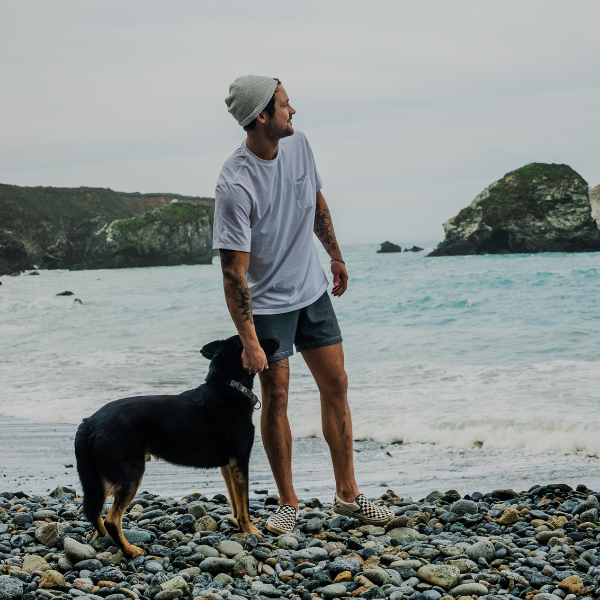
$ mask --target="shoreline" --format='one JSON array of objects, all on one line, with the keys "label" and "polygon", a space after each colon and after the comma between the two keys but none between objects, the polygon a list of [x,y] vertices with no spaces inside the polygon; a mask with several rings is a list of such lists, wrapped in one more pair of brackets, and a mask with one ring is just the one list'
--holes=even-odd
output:
[{"label": "shoreline", "polygon": [[[559,481],[575,488],[579,483],[600,490],[600,459],[574,455],[527,454],[517,451],[451,448],[430,444],[389,444],[370,441],[354,441],[355,474],[359,487],[368,497],[376,497],[390,487],[399,494],[420,498],[435,490],[443,491],[455,489],[462,495],[500,488],[525,490],[542,481]],[[0,467],[0,489],[45,495],[59,484],[81,490],[77,474],[73,446],[76,424],[41,423],[0,415],[0,446],[3,452]],[[295,438],[293,449],[293,477],[298,496],[302,498],[315,497],[330,503],[334,490],[334,477],[327,445],[322,438]],[[218,469],[200,470],[177,466],[161,461],[148,462],[141,489],[177,498],[196,491],[209,496],[226,493],[225,483]],[[261,441],[257,435],[252,453],[250,465],[250,494],[254,496],[254,490],[266,490],[276,494],[276,488]],[[511,466],[517,457],[519,461],[518,471]]]}]

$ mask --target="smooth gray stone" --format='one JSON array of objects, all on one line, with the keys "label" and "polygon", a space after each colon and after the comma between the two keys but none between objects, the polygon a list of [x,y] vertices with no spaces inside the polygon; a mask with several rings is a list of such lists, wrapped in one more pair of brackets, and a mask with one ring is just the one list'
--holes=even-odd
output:
[{"label": "smooth gray stone", "polygon": [[23,583],[19,579],[12,577],[2,575],[4,576],[0,576],[0,600],[20,600],[23,595]]},{"label": "smooth gray stone", "polygon": [[422,594],[424,599],[427,600],[440,600],[440,599],[442,595],[438,591],[431,589],[433,590],[425,590]]},{"label": "smooth gray stone", "polygon": [[257,576],[258,572],[257,570],[259,562],[253,555],[249,555],[241,558],[235,563],[234,567],[234,571],[238,571],[245,572],[248,576],[253,577]]},{"label": "smooth gray stone", "polygon": [[152,561],[147,561],[144,565],[144,569],[150,573],[156,574],[157,573],[164,571],[164,568],[161,562],[154,560],[150,560]]},{"label": "smooth gray stone", "polygon": [[470,560],[477,562],[480,558],[484,558],[486,560],[492,560],[494,556],[495,551],[494,546],[491,542],[486,540],[477,542],[470,547],[465,549],[465,552]]},{"label": "smooth gray stone", "polygon": [[342,584],[331,584],[322,588],[321,593],[324,598],[328,599],[332,598],[336,598],[347,595],[346,587]]},{"label": "smooth gray stone", "polygon": [[376,585],[381,586],[385,585],[391,578],[389,574],[385,570],[373,568],[374,569],[365,569],[361,574],[368,579]]},{"label": "smooth gray stone", "polygon": [[592,508],[585,511],[580,514],[581,523],[590,522],[595,524],[598,523],[598,508]]},{"label": "smooth gray stone", "polygon": [[96,557],[96,552],[92,546],[81,543],[72,538],[68,537],[64,539],[64,550],[67,558],[74,564],[84,560],[92,559]]},{"label": "smooth gray stone", "polygon": [[243,551],[243,546],[238,542],[231,540],[224,540],[219,543],[216,547],[219,553],[225,554],[229,558],[231,558]]},{"label": "smooth gray stone", "polygon": [[103,567],[103,563],[97,559],[88,559],[75,563],[74,568],[76,570],[81,571],[85,570],[90,571],[94,571],[99,570]]},{"label": "smooth gray stone", "polygon": [[535,567],[541,570],[542,569],[547,565],[549,565],[547,561],[543,559],[535,557],[528,557],[525,562],[528,566]]},{"label": "smooth gray stone", "polygon": [[224,572],[228,572],[232,571],[235,564],[235,561],[231,559],[226,559],[218,557],[208,557],[201,562],[199,566],[202,570],[208,572],[212,574],[216,574]]},{"label": "smooth gray stone", "polygon": [[452,595],[456,597],[461,596],[465,596],[476,595],[480,596],[485,595],[489,592],[485,585],[477,583],[465,583],[452,588],[451,591]]},{"label": "smooth gray stone", "polygon": [[215,558],[219,556],[219,554],[218,550],[217,550],[211,546],[205,545],[203,544],[196,547],[195,550],[196,553],[200,553],[204,554],[207,558],[211,557],[215,557]]},{"label": "smooth gray stone", "polygon": [[297,550],[292,552],[291,554],[291,558],[293,561],[297,561],[301,559],[313,560],[314,558],[312,554],[307,550],[309,549],[303,549],[301,550]]},{"label": "smooth gray stone", "polygon": [[327,560],[328,556],[327,551],[322,548],[318,547],[310,547],[305,550],[312,556],[308,557],[316,561]]},{"label": "smooth gray stone", "polygon": [[294,536],[285,535],[279,539],[277,544],[279,548],[289,550],[296,550],[299,544],[298,540]]},{"label": "smooth gray stone", "polygon": [[357,575],[360,571],[360,561],[356,558],[345,558],[347,559],[338,558],[333,561],[327,565],[327,568],[333,577],[337,576],[340,572],[349,571],[353,577]]},{"label": "smooth gray stone", "polygon": [[34,511],[32,516],[34,521],[42,521],[48,518],[55,520],[58,520],[59,517],[56,511],[45,509]]},{"label": "smooth gray stone", "polygon": [[175,600],[183,595],[183,591],[179,589],[173,589],[171,590],[164,590],[160,592],[154,596],[154,600]]},{"label": "smooth gray stone", "polygon": [[128,542],[134,545],[142,544],[142,543],[146,544],[152,542],[153,536],[151,532],[141,529],[124,529],[123,533]]},{"label": "smooth gray stone", "polygon": [[31,513],[24,513],[26,512],[21,513],[17,512],[13,517],[12,521],[16,525],[20,527],[24,527],[24,526],[33,522],[33,518]]},{"label": "smooth gray stone", "polygon": [[450,512],[460,515],[471,514],[478,514],[478,508],[477,503],[471,500],[464,499],[460,499],[453,504],[450,509]]}]

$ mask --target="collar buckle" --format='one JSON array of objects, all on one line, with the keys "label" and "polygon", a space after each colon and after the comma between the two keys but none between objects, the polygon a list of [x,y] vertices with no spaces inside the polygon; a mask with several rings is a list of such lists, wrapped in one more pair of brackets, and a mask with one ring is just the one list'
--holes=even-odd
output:
[{"label": "collar buckle", "polygon": [[251,401],[254,409],[257,410],[262,406],[257,396],[248,388],[244,386],[239,382],[235,380],[230,380],[225,384],[241,392],[248,397]]}]

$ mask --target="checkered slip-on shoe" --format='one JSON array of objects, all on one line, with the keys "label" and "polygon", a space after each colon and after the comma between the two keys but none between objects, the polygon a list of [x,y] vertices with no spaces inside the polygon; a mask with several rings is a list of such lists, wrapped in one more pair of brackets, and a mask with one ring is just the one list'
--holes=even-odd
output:
[{"label": "checkered slip-on shoe", "polygon": [[386,523],[395,515],[390,510],[384,507],[376,505],[365,497],[363,494],[359,494],[353,503],[347,503],[340,499],[336,493],[334,498],[333,511],[338,514],[343,515],[357,519],[365,523],[375,525],[381,525]]},{"label": "checkered slip-on shoe", "polygon": [[290,533],[292,532],[296,524],[298,513],[294,507],[290,505],[279,506],[278,510],[271,516],[267,519],[266,528],[271,532],[280,535]]}]

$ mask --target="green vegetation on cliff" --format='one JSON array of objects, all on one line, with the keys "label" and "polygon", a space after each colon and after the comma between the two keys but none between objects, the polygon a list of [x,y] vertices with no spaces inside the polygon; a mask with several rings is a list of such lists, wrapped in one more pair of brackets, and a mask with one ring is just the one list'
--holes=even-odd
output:
[{"label": "green vegetation on cliff", "polygon": [[[501,179],[489,191],[489,196],[477,203],[484,210],[486,224],[493,227],[509,219],[519,219],[529,216],[540,220],[544,219],[547,212],[543,190],[565,190],[579,184],[587,187],[586,181],[568,165],[559,164],[532,163],[507,174]],[[570,197],[564,194],[562,198],[553,198],[553,200],[570,202]],[[457,217],[461,219],[462,210]],[[467,207],[467,211],[473,207]]]},{"label": "green vegetation on cliff", "polygon": [[[212,198],[189,197],[177,194],[148,194],[116,192],[110,189],[81,187],[77,188],[28,187],[0,184],[0,232],[4,241],[0,246],[0,274],[30,268],[31,263],[50,268],[98,268],[116,266],[106,247],[106,229],[114,221],[121,223],[120,227],[135,229],[154,221],[164,228],[175,230],[178,224],[189,223],[195,219],[212,226],[214,203]],[[149,221],[137,222],[140,215],[148,216]],[[200,233],[197,227],[195,235],[208,236],[207,232]],[[15,260],[16,256],[27,256],[27,260]],[[157,256],[154,264],[160,264],[161,258]],[[169,264],[173,264],[172,258],[167,257]]]},{"label": "green vegetation on cliff", "polygon": [[169,204],[160,210],[149,211],[136,218],[120,220],[114,222],[111,227],[120,234],[136,234],[142,229],[151,224],[159,223],[171,228],[178,227],[184,223],[191,223],[195,221],[204,219],[208,220],[212,215],[211,207],[203,204],[193,204],[186,202],[177,202]]}]

